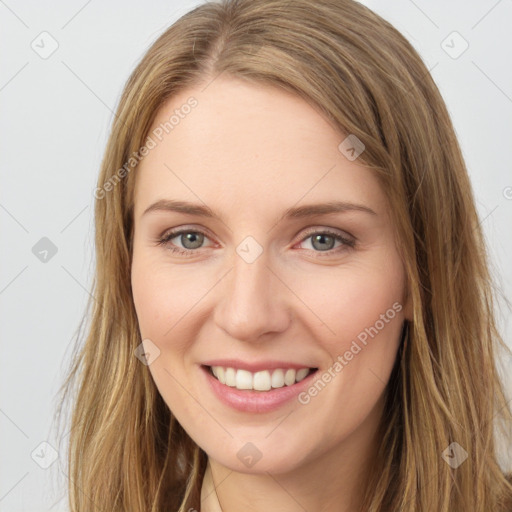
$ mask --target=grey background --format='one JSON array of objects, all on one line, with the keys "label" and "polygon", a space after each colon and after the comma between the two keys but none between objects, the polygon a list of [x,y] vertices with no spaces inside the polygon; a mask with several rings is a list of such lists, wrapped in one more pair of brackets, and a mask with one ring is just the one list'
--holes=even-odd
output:
[{"label": "grey background", "polygon": [[[93,269],[93,191],[114,110],[127,77],[147,48],[165,28],[199,2],[187,1],[114,1],[83,0],[40,3],[34,1],[0,0],[0,173],[0,231],[1,235],[0,270],[1,346],[0,373],[0,511],[66,511],[64,465],[66,444],[53,438],[51,428],[57,390],[71,354],[72,341],[86,303]],[[506,297],[512,299],[512,240],[510,227],[512,218],[512,84],[511,49],[512,0],[435,1],[419,0],[368,1],[363,2],[396,26],[420,52],[447,102],[470,172],[491,255],[495,280]],[[499,321],[507,344],[512,345],[511,313],[504,306]],[[47,237],[58,251],[41,260],[49,243],[40,239]],[[53,54],[43,59],[31,45],[41,53],[50,51],[53,39],[59,46]],[[40,467],[53,461],[53,448],[41,443],[46,441],[56,449],[58,458],[47,470]],[[502,358],[504,370],[511,374],[512,361]],[[466,40],[470,46],[458,57]],[[46,30],[51,36],[39,35]]]}]

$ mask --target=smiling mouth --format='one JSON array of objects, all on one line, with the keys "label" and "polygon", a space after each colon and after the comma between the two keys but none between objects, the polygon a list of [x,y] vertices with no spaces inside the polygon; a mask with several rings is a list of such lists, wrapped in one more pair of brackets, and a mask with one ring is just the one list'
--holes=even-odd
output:
[{"label": "smiling mouth", "polygon": [[264,392],[285,387],[290,387],[316,372],[319,368],[302,368],[297,370],[290,368],[282,368],[252,372],[242,369],[237,369],[232,367],[212,366],[203,365],[210,375],[212,376],[222,384],[239,390],[258,391]]}]

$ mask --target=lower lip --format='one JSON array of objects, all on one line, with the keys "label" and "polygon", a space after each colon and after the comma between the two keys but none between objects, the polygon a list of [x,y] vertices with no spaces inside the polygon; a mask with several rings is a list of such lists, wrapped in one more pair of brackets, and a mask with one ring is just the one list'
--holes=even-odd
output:
[{"label": "lower lip", "polygon": [[209,368],[202,365],[199,367],[205,376],[210,387],[216,396],[225,404],[237,410],[244,412],[262,413],[273,411],[290,401],[307,388],[314,376],[317,374],[318,370],[311,373],[301,381],[292,385],[279,388],[272,389],[268,391],[242,390],[223,384],[211,374]]}]

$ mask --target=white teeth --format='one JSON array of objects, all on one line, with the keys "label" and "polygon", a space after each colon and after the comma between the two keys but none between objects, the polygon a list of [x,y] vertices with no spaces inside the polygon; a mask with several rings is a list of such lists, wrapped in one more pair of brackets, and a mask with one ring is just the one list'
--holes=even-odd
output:
[{"label": "white teeth", "polygon": [[234,369],[232,368],[226,368],[225,373],[225,384],[229,386],[234,387],[236,386],[236,373]]},{"label": "white teeth", "polygon": [[239,369],[236,373],[236,389],[252,389],[253,381],[253,377],[251,372],[245,370]]},{"label": "white teeth", "polygon": [[296,381],[299,382],[305,378],[308,374],[310,369],[304,368],[302,369],[301,369],[296,372]]},{"label": "white teeth", "polygon": [[269,371],[259,371],[254,374],[253,379],[253,389],[260,391],[267,391],[271,389],[271,379]]},{"label": "white teeth", "polygon": [[310,372],[310,368],[302,368],[298,370],[292,369],[280,369],[259,371],[254,373],[241,369],[237,370],[231,367],[212,366],[211,370],[214,376],[222,383],[241,390],[248,390],[267,391],[273,388],[280,388],[284,386],[289,386],[304,379]]},{"label": "white teeth", "polygon": [[221,383],[225,384],[226,380],[225,371],[223,367],[217,367],[217,372],[216,376]]},{"label": "white teeth", "polygon": [[274,388],[279,388],[284,386],[284,373],[282,369],[276,369],[272,374],[271,382],[271,386]]},{"label": "white teeth", "polygon": [[291,385],[295,383],[296,370],[292,369],[288,369],[285,374],[284,377],[284,381],[287,386]]}]

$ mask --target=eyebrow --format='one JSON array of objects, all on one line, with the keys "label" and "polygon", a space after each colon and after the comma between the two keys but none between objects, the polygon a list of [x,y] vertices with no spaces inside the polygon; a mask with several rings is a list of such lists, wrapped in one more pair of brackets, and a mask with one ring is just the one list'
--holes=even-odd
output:
[{"label": "eyebrow", "polygon": [[[375,211],[366,206],[342,201],[330,201],[325,203],[312,204],[288,208],[284,213],[283,218],[288,219],[293,219],[310,217],[336,213],[342,213],[352,211],[359,211],[373,215],[377,215]],[[170,211],[220,220],[220,216],[215,214],[208,206],[195,203],[167,199],[163,199],[156,202],[151,205],[143,212],[142,216],[155,211]]]}]

